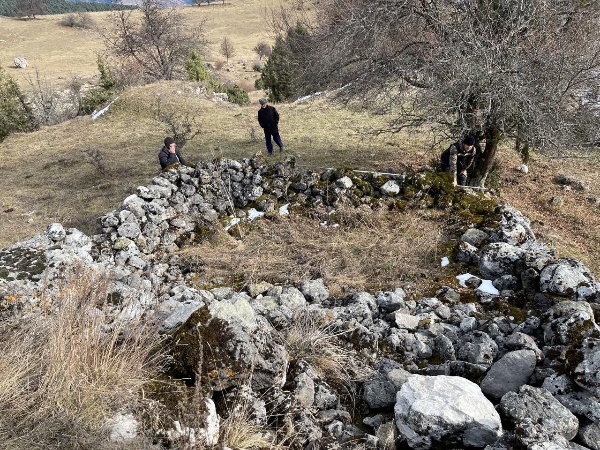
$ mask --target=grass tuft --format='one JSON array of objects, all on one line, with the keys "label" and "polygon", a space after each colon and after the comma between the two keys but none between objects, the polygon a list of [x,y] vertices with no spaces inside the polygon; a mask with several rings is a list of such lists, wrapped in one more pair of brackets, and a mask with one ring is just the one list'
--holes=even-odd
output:
[{"label": "grass tuft", "polygon": [[354,351],[345,346],[340,338],[349,331],[340,331],[332,324],[306,311],[301,311],[296,316],[289,327],[278,332],[278,339],[288,352],[291,360],[296,361],[303,360],[310,364],[320,377],[349,388],[355,381],[367,379],[371,372],[365,365],[361,365],[355,356]]},{"label": "grass tuft", "polygon": [[79,268],[59,282],[57,295],[45,301],[51,305],[46,315],[37,315],[16,325],[3,327],[0,348],[0,368],[3,374],[0,384],[0,407],[3,413],[0,423],[0,449],[53,448],[81,448],[106,441],[105,422],[121,411],[133,411],[140,403],[139,394],[143,385],[149,382],[160,368],[162,356],[157,351],[158,336],[142,324],[114,322],[109,324],[104,313],[109,278]]}]

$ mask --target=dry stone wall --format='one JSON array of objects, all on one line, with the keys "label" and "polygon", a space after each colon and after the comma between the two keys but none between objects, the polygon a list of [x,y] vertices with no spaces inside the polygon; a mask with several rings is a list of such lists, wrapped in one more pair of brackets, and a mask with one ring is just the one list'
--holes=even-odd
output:
[{"label": "dry stone wall", "polygon": [[[402,288],[383,292],[352,292],[342,298],[331,298],[323,280],[307,280],[299,286],[274,286],[265,282],[253,284],[240,293],[228,286],[202,291],[186,285],[175,250],[213,226],[225,226],[233,219],[248,220],[257,213],[277,214],[285,204],[293,211],[323,205],[334,208],[340,205],[387,204],[402,208],[410,197],[424,207],[467,201],[469,197],[491,201],[476,193],[453,197],[453,189],[429,174],[387,174],[335,169],[297,171],[292,158],[269,166],[261,155],[241,161],[220,160],[192,167],[180,166],[166,171],[125,199],[120,208],[99,218],[99,230],[93,237],[52,223],[43,234],[0,251],[0,313],[14,315],[35,311],[43,290],[45,299],[51,299],[56,279],[73,266],[111,274],[107,317],[114,321],[147,320],[180,345],[173,347],[172,375],[202,384],[211,413],[203,429],[195,432],[210,442],[218,442],[219,411],[211,397],[239,388],[252,401],[255,420],[265,426],[280,419],[293,423],[299,448],[322,446],[329,448],[392,448],[390,444],[417,449],[460,448],[531,448],[600,449],[596,438],[600,433],[600,329],[595,321],[600,309],[600,284],[586,267],[574,259],[558,258],[554,250],[537,241],[526,216],[507,205],[495,209],[496,220],[483,227],[466,229],[455,249],[454,262],[467,264],[476,274],[464,278],[469,295],[449,286],[440,286],[434,297],[408,301]],[[323,322],[352,355],[347,367],[371,366],[368,375],[360,380],[358,401],[363,421],[359,425],[343,391],[305,359],[293,356],[280,335],[302,320]],[[530,308],[522,318],[510,315],[510,306]],[[189,425],[177,423],[165,436],[175,436]],[[197,349],[199,333],[210,354]],[[495,290],[483,289],[488,281]]]}]

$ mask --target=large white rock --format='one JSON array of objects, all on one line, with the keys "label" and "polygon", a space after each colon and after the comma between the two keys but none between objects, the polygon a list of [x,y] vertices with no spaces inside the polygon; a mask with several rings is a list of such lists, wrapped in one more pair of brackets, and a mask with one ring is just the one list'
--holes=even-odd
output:
[{"label": "large white rock", "polygon": [[472,447],[483,447],[496,441],[502,434],[502,427],[500,417],[493,405],[483,394],[476,384],[464,378],[451,376],[432,376],[412,375],[402,386],[397,395],[397,401],[394,409],[396,422],[399,431],[412,449],[429,449],[434,444],[439,447],[441,445]]}]

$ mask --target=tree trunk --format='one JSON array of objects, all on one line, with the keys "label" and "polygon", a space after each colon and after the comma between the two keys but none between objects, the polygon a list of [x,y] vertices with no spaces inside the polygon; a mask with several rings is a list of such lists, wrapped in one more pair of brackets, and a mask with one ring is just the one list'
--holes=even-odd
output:
[{"label": "tree trunk", "polygon": [[484,150],[482,154],[478,155],[475,164],[474,172],[470,183],[472,186],[485,187],[485,183],[488,175],[492,168],[498,148],[499,140],[500,142],[501,133],[499,129],[495,128],[488,128],[485,132],[486,141]]}]

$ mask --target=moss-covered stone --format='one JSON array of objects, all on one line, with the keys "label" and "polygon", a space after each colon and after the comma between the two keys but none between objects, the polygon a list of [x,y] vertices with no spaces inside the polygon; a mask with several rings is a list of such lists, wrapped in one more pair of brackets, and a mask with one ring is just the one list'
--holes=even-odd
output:
[{"label": "moss-covered stone", "polygon": [[45,270],[47,261],[43,250],[33,249],[16,249],[9,251],[3,251],[0,257],[0,278],[11,280],[17,279],[22,280],[26,279],[31,280],[41,274]]},{"label": "moss-covered stone", "polygon": [[222,352],[223,344],[234,340],[234,335],[226,322],[212,317],[208,308],[204,306],[193,313],[185,323],[179,328],[171,339],[169,351],[172,357],[171,373],[178,377],[190,380],[190,384],[196,384],[199,376],[201,384],[211,388],[219,387],[224,388],[228,387],[229,381],[238,374],[243,375],[247,368]]}]

